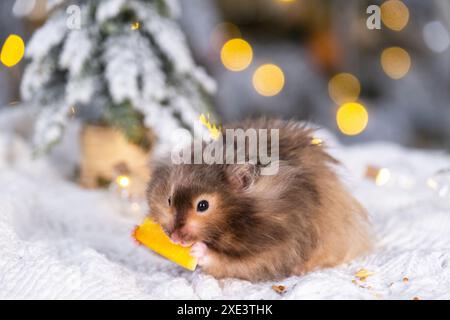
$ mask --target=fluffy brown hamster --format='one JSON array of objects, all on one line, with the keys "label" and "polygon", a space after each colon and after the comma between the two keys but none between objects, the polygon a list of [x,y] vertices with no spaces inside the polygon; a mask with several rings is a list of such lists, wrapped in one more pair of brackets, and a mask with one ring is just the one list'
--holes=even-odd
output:
[{"label": "fluffy brown hamster", "polygon": [[337,162],[321,146],[311,143],[313,131],[296,122],[260,119],[233,124],[222,129],[232,128],[279,129],[279,167],[276,175],[261,175],[261,163],[249,164],[172,164],[168,161],[162,162],[154,167],[148,190],[150,216],[161,225],[174,242],[191,247],[191,253],[199,259],[199,264],[205,272],[218,278],[233,277],[254,281],[278,279],[292,275],[299,275],[318,268],[333,267],[368,251],[371,245],[370,230],[365,210],[344,188],[333,169]]}]

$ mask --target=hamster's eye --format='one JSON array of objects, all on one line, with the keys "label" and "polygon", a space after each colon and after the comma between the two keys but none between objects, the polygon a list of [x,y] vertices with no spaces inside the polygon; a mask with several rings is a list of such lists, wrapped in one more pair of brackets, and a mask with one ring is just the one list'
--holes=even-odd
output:
[{"label": "hamster's eye", "polygon": [[204,200],[200,200],[202,201],[198,202],[197,207],[197,211],[200,212],[204,212],[209,208],[209,204],[208,201]]},{"label": "hamster's eye", "polygon": [[171,197],[169,197],[168,200],[168,205],[171,206]]}]

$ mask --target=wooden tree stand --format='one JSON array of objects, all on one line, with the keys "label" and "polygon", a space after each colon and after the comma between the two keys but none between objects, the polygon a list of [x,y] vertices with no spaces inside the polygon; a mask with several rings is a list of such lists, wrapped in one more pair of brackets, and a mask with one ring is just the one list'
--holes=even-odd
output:
[{"label": "wooden tree stand", "polygon": [[115,180],[120,172],[124,167],[127,172],[126,175],[130,178],[129,193],[134,197],[144,197],[146,186],[150,177],[149,160],[150,152],[146,152],[140,147],[128,142],[120,132],[112,128],[92,125],[88,125],[82,131],[81,138],[80,184],[88,188],[97,188],[106,185]]}]

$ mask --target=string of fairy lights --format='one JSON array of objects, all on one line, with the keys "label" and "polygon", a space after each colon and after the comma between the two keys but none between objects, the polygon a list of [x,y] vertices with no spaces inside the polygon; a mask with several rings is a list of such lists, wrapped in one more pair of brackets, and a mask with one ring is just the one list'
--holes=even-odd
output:
[{"label": "string of fairy lights", "polygon": [[[336,117],[336,122],[339,129],[343,134],[351,136],[357,135],[363,132],[367,127],[369,120],[369,114],[365,106],[358,100],[361,89],[361,85],[358,79],[355,75],[348,73],[340,73],[331,78],[328,85],[329,94],[331,98],[338,106]],[[394,80],[398,80],[406,76],[411,67],[411,59],[409,53],[404,49],[397,46],[384,48],[380,55],[380,63],[383,70],[387,76]],[[387,0],[381,6],[381,19],[384,25],[391,30],[399,32],[405,28],[409,20],[409,11],[407,6],[400,0]]]},{"label": "string of fairy lights", "polygon": [[[369,112],[367,107],[359,100],[361,85],[357,75],[344,72],[332,76],[328,83],[328,90],[330,98],[336,105],[336,125],[342,134],[352,136],[361,134],[366,128],[369,122]],[[243,38],[239,27],[229,22],[224,22],[217,25],[211,35],[211,42],[213,47],[220,47],[220,59],[224,67],[232,72],[240,72],[252,66],[254,51],[249,41]],[[269,97],[277,95],[283,90],[286,80],[282,68],[275,64],[271,63],[260,65],[256,67],[251,80],[254,88],[257,93],[263,96]],[[386,75],[393,80],[400,80],[407,75],[412,65],[411,56],[404,48],[397,46],[392,46],[383,49],[380,54],[380,66]],[[387,0],[380,6],[381,20],[384,26],[396,32],[401,32],[407,26],[410,16],[408,7],[400,0]],[[449,38],[448,33],[441,23],[436,20],[425,25],[423,32],[424,41],[430,49],[436,52],[443,52],[449,45]],[[297,0],[277,0],[284,3],[294,2]],[[437,34],[439,42],[435,42],[432,36]],[[229,39],[223,40],[224,35],[228,35]]]}]

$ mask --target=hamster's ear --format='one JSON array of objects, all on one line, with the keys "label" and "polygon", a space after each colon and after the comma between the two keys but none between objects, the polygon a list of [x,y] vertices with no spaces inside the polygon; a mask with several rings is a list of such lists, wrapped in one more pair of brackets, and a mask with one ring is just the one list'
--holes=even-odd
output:
[{"label": "hamster's ear", "polygon": [[227,166],[226,172],[229,180],[232,186],[238,189],[244,190],[248,188],[256,181],[259,176],[259,170],[256,165],[251,164],[248,163],[244,164],[235,164]]},{"label": "hamster's ear", "polygon": [[151,178],[158,176],[163,176],[167,179],[168,176],[170,175],[171,165],[170,159],[166,157],[154,157],[152,159],[150,167],[151,171]]},{"label": "hamster's ear", "polygon": [[169,188],[169,183],[171,172],[171,166],[169,160],[164,159],[160,158],[153,158],[152,164],[150,166],[150,177],[145,177],[149,180],[147,188],[147,196],[149,197],[154,190],[158,188],[165,190]]}]

